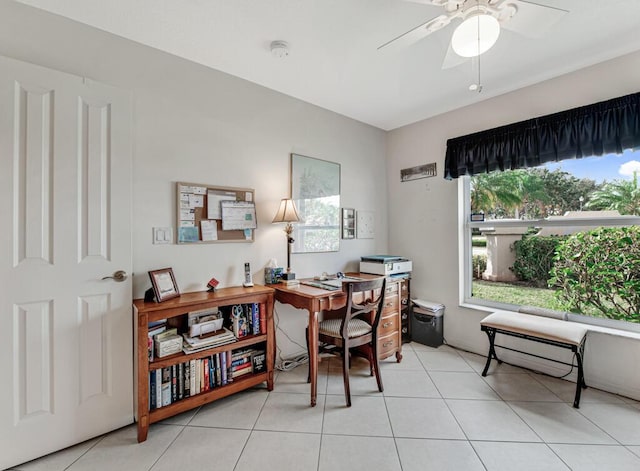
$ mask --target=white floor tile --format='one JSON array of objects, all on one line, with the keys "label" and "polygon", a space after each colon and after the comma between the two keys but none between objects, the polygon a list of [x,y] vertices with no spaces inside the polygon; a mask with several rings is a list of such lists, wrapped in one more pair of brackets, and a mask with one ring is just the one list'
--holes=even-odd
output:
[{"label": "white floor tile", "polygon": [[546,444],[534,443],[477,442],[471,442],[487,470],[488,471],[567,471],[569,469],[554,453]]},{"label": "white floor tile", "polygon": [[498,400],[499,396],[483,381],[482,377],[475,373],[457,372],[430,372],[429,374],[436,387],[443,398],[460,399],[471,399]]},{"label": "white floor tile", "polygon": [[346,407],[344,397],[328,395],[326,399],[322,432],[326,434],[379,436],[392,436],[390,423],[383,397],[352,397],[352,407]]},{"label": "white floor tile", "polygon": [[[321,435],[317,434],[296,433],[253,431],[234,471],[253,471],[260,470],[283,471],[317,471],[320,446]],[[210,464],[208,468],[217,471],[217,466]]]},{"label": "white floor tile", "polygon": [[269,394],[266,390],[248,390],[227,397],[223,399],[202,406],[189,423],[191,426],[214,427],[220,427],[238,429],[252,429],[256,422],[259,414]]},{"label": "white floor tile", "polygon": [[386,369],[401,370],[411,370],[424,371],[424,368],[413,350],[403,348],[401,362],[397,363],[395,354],[381,361],[380,362],[380,366],[383,373]]},{"label": "white floor tile", "polygon": [[469,440],[513,441],[532,442],[542,441],[523,420],[505,403],[501,401],[455,400],[447,400],[450,409]]},{"label": "white floor tile", "polygon": [[[231,430],[196,427],[189,426],[185,428],[152,468],[151,471],[167,471],[181,469],[209,469],[214,461],[216,471],[233,471],[234,467],[242,452],[249,437],[250,431],[246,430]],[[206,444],[215,444],[215,446],[203,446]]]},{"label": "white floor tile", "polygon": [[632,452],[639,457],[640,457],[640,446],[628,446],[627,448]]},{"label": "white floor tile", "polygon": [[549,445],[566,464],[573,470],[588,471],[600,471],[604,470],[627,471],[638,471],[640,468],[640,458],[632,453],[623,446],[594,446],[557,444],[559,445]]},{"label": "white floor tile", "polygon": [[12,469],[24,471],[61,471],[65,470],[73,463],[89,450],[97,444],[104,437],[100,437],[95,439],[89,440],[79,444],[60,451],[12,468]]},{"label": "white floor tile", "polygon": [[321,433],[322,426],[325,396],[320,394],[317,398],[317,404],[314,408],[310,406],[310,396],[305,394],[281,393],[271,392],[258,418],[255,428],[257,430]]},{"label": "white floor tile", "polygon": [[458,351],[457,350],[447,345],[442,345],[438,347],[433,347],[416,342],[411,342],[404,345],[409,345],[415,352],[452,352]]},{"label": "white floor tile", "polygon": [[185,412],[172,417],[170,417],[160,422],[160,424],[171,425],[187,425],[193,418],[198,412],[199,408],[195,408]]},{"label": "white floor tile", "polygon": [[109,434],[67,469],[71,471],[93,471],[134,470],[147,470],[156,462],[183,429],[185,427],[159,424],[153,424],[149,429],[147,441],[141,443],[137,443],[137,427],[132,425]]},{"label": "white floor tile", "polygon": [[322,438],[318,471],[331,471],[338,470],[361,471],[381,470],[388,471],[401,471],[399,460],[393,438],[325,435]]},{"label": "white floor tile", "polygon": [[[566,380],[552,377],[536,373],[535,378],[548,388],[565,402],[573,404],[576,390],[576,383]],[[598,403],[624,403],[623,397],[610,393],[589,387],[582,390],[581,395],[580,404],[595,402]]]},{"label": "white floor tile", "polygon": [[427,371],[460,371],[464,372],[469,371],[473,371],[472,367],[455,351],[417,351],[416,355]]},{"label": "white floor tile", "polygon": [[385,398],[391,422],[394,437],[417,438],[465,439],[465,436],[443,399],[399,398]]},{"label": "white floor tile", "polygon": [[624,404],[585,403],[580,405],[580,413],[589,419],[623,445],[640,445],[640,410],[634,408],[628,405]]},{"label": "white floor tile", "polygon": [[[307,381],[308,371],[308,364],[298,365],[294,370],[278,372],[275,381],[274,390],[278,392],[282,392],[308,394],[310,393],[310,385]],[[318,370],[318,392],[325,395],[327,382],[327,366],[326,361],[324,358]]]},{"label": "white floor tile", "polygon": [[509,374],[495,373],[484,376],[484,380],[504,401],[538,401],[561,402],[561,399],[534,377],[528,374]]},{"label": "white floor tile", "polygon": [[459,440],[395,439],[403,471],[424,471],[425,469],[443,471],[484,471],[484,468],[468,441]]},{"label": "white floor tile", "polygon": [[509,404],[521,418],[547,443],[605,444],[616,444],[612,438],[588,420],[570,405],[563,403],[539,402],[513,402]]},{"label": "white floor tile", "polygon": [[[365,368],[358,368],[352,367],[349,372],[349,381],[352,398],[359,395],[367,395],[382,396],[382,394],[378,389],[377,382],[375,376],[370,376],[370,372],[368,366]],[[344,382],[342,369],[335,369],[331,368],[329,372],[327,379],[326,393],[333,395],[340,395],[344,398]],[[382,379],[384,385],[384,375],[381,370]]]},{"label": "white floor tile", "polygon": [[382,373],[382,377],[384,388],[384,397],[414,397],[437,398],[441,397],[433,382],[425,372],[413,371],[406,370],[402,371],[398,371],[387,368]]},{"label": "white floor tile", "polygon": [[[486,355],[480,355],[469,352],[460,352],[460,354],[475,371],[481,374],[486,364]],[[492,360],[488,371],[488,375],[498,373],[502,374],[513,373],[525,373],[526,370],[515,366],[509,365]]]}]

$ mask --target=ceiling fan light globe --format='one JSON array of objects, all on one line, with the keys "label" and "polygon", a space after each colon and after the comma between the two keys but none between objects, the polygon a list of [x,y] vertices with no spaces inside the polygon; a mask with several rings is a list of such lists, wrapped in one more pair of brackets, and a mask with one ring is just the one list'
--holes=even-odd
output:
[{"label": "ceiling fan light globe", "polygon": [[478,14],[467,18],[456,28],[453,34],[451,45],[455,53],[463,57],[475,57],[480,55],[489,50],[496,42],[500,33],[500,24],[496,18],[487,14]]}]

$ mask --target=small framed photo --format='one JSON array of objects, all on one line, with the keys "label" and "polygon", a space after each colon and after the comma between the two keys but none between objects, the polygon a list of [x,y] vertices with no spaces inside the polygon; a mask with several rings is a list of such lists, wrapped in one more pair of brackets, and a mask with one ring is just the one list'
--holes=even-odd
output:
[{"label": "small framed photo", "polygon": [[169,299],[180,296],[179,290],[171,267],[148,272],[151,280],[152,286],[155,296],[156,302],[162,302]]}]

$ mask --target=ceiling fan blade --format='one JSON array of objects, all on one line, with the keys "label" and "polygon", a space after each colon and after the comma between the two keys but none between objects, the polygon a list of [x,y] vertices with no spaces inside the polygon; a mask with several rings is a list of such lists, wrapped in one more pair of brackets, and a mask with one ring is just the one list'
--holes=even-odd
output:
[{"label": "ceiling fan blade", "polygon": [[523,0],[515,0],[512,2],[506,2],[515,4],[517,13],[509,19],[500,24],[506,29],[523,35],[530,38],[537,38],[541,37],[553,26],[561,20],[568,11],[554,7],[547,6]]},{"label": "ceiling fan blade", "polygon": [[424,38],[434,32],[448,25],[451,21],[451,17],[444,15],[440,15],[397,37],[378,47],[378,50],[384,49],[389,50],[407,47]]},{"label": "ceiling fan blade", "polygon": [[448,48],[442,64],[442,69],[444,70],[452,68],[467,62],[470,58],[463,57],[455,53],[452,47],[451,42],[449,42]]}]

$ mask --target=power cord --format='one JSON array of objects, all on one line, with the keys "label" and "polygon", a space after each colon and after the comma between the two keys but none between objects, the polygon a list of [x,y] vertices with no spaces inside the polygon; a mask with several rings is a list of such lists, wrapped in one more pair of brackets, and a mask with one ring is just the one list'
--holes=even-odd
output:
[{"label": "power cord", "polygon": [[303,352],[295,355],[287,359],[283,358],[281,349],[276,342],[277,355],[278,359],[276,363],[275,368],[281,371],[290,371],[300,365],[308,363],[309,359],[307,352],[307,348],[294,340],[279,326],[279,315],[277,310],[274,306],[275,322],[275,328],[281,332],[289,341],[303,350]]}]

